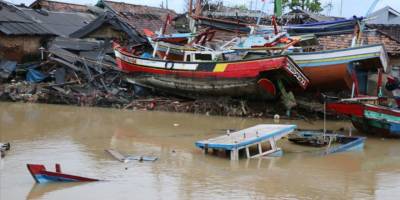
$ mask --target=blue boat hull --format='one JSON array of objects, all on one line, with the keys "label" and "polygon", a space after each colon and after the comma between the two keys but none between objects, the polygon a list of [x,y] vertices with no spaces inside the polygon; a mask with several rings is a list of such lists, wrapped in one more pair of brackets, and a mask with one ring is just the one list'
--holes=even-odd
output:
[{"label": "blue boat hull", "polygon": [[79,182],[78,180],[66,178],[65,177],[53,176],[42,174],[37,174],[39,175],[34,175],[35,179],[37,182],[38,183],[42,183],[59,182]]},{"label": "blue boat hull", "polygon": [[[339,134],[331,134],[330,133],[325,135],[328,139],[328,141],[330,137],[335,138],[335,143],[337,143],[337,145],[332,146],[322,152],[323,155],[335,153],[354,151],[359,151],[363,149],[366,137],[356,136],[347,136]],[[323,136],[323,132],[319,131],[299,131],[296,135],[305,139],[309,138],[314,140],[315,138]]]},{"label": "blue boat hull", "polygon": [[373,135],[388,137],[400,137],[400,124],[398,123],[390,122],[385,120],[371,119],[366,118],[352,117],[352,122],[355,127],[359,130],[366,133]]}]

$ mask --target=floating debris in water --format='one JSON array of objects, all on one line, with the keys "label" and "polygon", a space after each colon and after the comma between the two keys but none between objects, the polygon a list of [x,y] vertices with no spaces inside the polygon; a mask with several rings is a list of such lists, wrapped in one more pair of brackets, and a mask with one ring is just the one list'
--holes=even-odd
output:
[{"label": "floating debris in water", "polygon": [[10,143],[4,143],[6,144],[0,143],[0,158],[4,157],[5,155],[5,151],[11,150],[10,149],[11,146]]},{"label": "floating debris in water", "polygon": [[111,149],[106,149],[108,150],[104,150],[119,161],[125,163],[127,163],[131,161],[136,160],[141,162],[146,161],[155,161],[159,158],[158,157],[150,156],[125,156],[123,155],[119,152],[115,150]]}]

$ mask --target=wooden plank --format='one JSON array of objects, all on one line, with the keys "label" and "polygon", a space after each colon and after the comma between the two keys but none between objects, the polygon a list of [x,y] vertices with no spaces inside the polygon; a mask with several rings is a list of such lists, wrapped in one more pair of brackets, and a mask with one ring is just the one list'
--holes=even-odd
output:
[{"label": "wooden plank", "polygon": [[246,154],[247,158],[251,158],[250,157],[249,147],[246,147],[245,150],[246,150]]},{"label": "wooden plank", "polygon": [[121,162],[126,162],[125,157],[124,155],[123,155],[119,152],[115,150],[109,149],[105,150],[105,151],[115,158]]},{"label": "wooden plank", "polygon": [[64,65],[76,71],[82,71],[82,69],[81,69],[76,66],[61,59],[52,57],[49,57],[49,59],[55,61]]},{"label": "wooden plank", "polygon": [[263,156],[276,152],[278,149],[274,150],[275,149],[271,149],[271,150],[263,152],[263,153],[252,156],[251,158],[255,158]]},{"label": "wooden plank", "polygon": [[276,140],[275,139],[271,139],[269,140],[271,147],[271,149],[276,150],[277,148],[276,144]]},{"label": "wooden plank", "polygon": [[230,156],[231,160],[239,160],[239,155],[238,150],[231,150],[230,152],[231,154],[231,158]]},{"label": "wooden plank", "polygon": [[129,162],[134,160],[141,161],[154,161],[158,159],[158,157],[152,156],[125,156],[123,155],[119,152],[115,150],[109,149],[108,149],[104,151],[108,152],[111,156],[112,156],[121,162],[125,162],[123,163]]}]

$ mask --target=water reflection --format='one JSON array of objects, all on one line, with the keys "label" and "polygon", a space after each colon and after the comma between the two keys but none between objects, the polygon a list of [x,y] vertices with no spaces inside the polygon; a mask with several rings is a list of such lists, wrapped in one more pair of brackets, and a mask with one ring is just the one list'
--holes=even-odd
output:
[{"label": "water reflection", "polygon": [[34,184],[31,189],[29,193],[26,198],[26,199],[30,200],[39,199],[43,199],[45,198],[47,194],[58,191],[63,190],[74,187],[78,187],[81,186],[85,184],[91,184],[89,183],[55,183],[53,184]]}]

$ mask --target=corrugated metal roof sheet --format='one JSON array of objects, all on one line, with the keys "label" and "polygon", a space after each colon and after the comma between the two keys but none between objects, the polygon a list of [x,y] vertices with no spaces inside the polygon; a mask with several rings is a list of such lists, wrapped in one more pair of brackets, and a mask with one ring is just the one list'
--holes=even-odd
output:
[{"label": "corrugated metal roof sheet", "polygon": [[87,25],[96,18],[94,15],[87,13],[81,13],[61,12],[40,10],[36,10],[25,8],[21,8],[17,7],[10,3],[5,2],[0,0],[0,5],[3,9],[0,9],[0,32],[7,35],[50,35],[67,36],[72,33]]},{"label": "corrugated metal roof sheet", "polygon": [[27,15],[18,8],[11,4],[0,0],[0,5],[3,9],[0,9],[0,30],[3,34],[8,35],[53,35],[52,31],[51,31],[40,24],[32,20],[29,15]]},{"label": "corrugated metal roof sheet", "polygon": [[7,35],[52,35],[50,31],[43,27],[35,23],[14,22],[8,22],[6,23],[0,23],[0,31]]},{"label": "corrugated metal roof sheet", "polygon": [[61,12],[47,11],[41,10],[41,11],[29,9],[22,9],[23,12],[29,15],[38,23],[44,26],[53,33],[60,36],[67,36],[88,24],[96,18],[95,16],[87,13],[79,13]]}]

